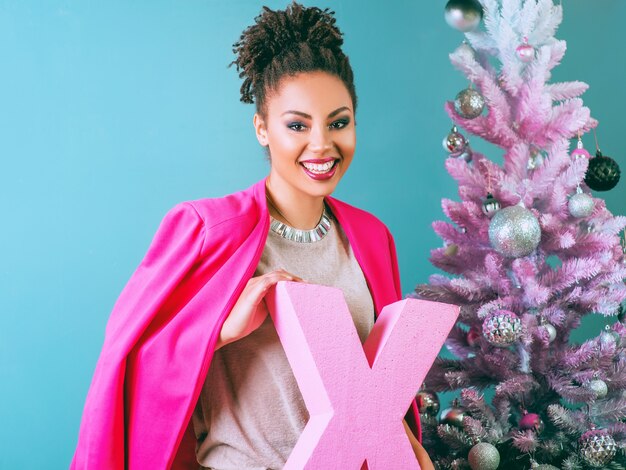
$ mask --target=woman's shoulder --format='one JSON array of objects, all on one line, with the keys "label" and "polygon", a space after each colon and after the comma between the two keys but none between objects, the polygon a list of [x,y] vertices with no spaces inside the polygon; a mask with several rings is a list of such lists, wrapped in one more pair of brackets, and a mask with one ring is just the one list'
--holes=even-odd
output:
[{"label": "woman's shoulder", "polygon": [[187,207],[194,210],[203,222],[206,229],[209,230],[222,225],[227,225],[236,224],[240,226],[247,220],[254,224],[260,216],[260,211],[255,196],[254,191],[256,184],[246,189],[231,193],[221,197],[210,197],[186,200],[179,203],[174,207]]}]

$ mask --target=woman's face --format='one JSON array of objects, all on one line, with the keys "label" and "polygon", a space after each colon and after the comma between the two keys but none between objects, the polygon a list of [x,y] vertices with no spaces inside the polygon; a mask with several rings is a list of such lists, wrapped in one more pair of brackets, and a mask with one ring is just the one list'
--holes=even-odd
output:
[{"label": "woman's face", "polygon": [[314,197],[330,195],[351,164],[356,144],[356,138],[352,99],[341,79],[328,73],[315,71],[283,78],[277,91],[267,96],[265,121],[255,113],[254,124],[260,145],[268,146],[271,158],[270,183],[273,193],[287,191],[288,196],[308,195]]}]

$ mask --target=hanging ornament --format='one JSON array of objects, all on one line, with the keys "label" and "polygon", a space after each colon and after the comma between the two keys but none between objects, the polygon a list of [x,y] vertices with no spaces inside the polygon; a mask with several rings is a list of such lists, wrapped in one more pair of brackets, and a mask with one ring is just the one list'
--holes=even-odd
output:
[{"label": "hanging ornament", "polygon": [[492,194],[488,193],[486,198],[483,202],[482,206],[482,210],[485,215],[490,218],[494,216],[497,211],[500,210],[501,206],[500,202],[494,198]]},{"label": "hanging ornament", "polygon": [[527,63],[533,60],[535,56],[535,49],[532,45],[528,44],[527,36],[523,38],[523,43],[519,45],[516,49],[516,53],[519,59],[523,62]]},{"label": "hanging ornament", "polygon": [[459,92],[455,97],[454,106],[457,113],[465,119],[473,119],[481,115],[484,109],[485,101],[483,97],[479,92],[472,88],[470,83],[469,87]]},{"label": "hanging ornament", "polygon": [[425,414],[431,416],[436,416],[439,411],[440,407],[440,402],[437,394],[431,391],[425,389],[421,389],[416,395],[416,401],[418,408],[420,414]]},{"label": "hanging ornament", "polygon": [[600,429],[593,429],[584,433],[579,440],[579,454],[585,463],[590,466],[596,468],[602,467],[608,464],[615,457],[617,450],[617,446],[614,439],[606,430]]},{"label": "hanging ornament", "polygon": [[522,205],[519,204],[514,206],[510,206],[499,210],[492,219],[489,226],[489,237],[491,244],[496,251],[506,257],[513,257],[517,258],[526,256],[533,252],[537,247],[541,238],[541,231],[539,223],[533,213]]},{"label": "hanging ornament", "polygon": [[582,188],[578,186],[575,194],[570,197],[568,201],[568,209],[570,214],[574,217],[579,218],[583,218],[587,217],[593,213],[594,207],[594,203],[593,199],[590,195],[583,192]]},{"label": "hanging ornament", "polygon": [[441,411],[440,424],[447,424],[455,427],[461,429],[463,428],[463,420],[466,415],[466,410],[460,406],[458,399],[456,399],[452,402],[452,406]]},{"label": "hanging ornament", "polygon": [[534,413],[529,413],[524,409],[523,415],[520,419],[518,426],[522,430],[532,430],[539,434],[544,430],[544,424],[541,418],[538,414]]},{"label": "hanging ornament", "polygon": [[472,470],[496,470],[500,463],[500,455],[496,447],[489,443],[483,442],[479,442],[470,449],[468,459],[469,464]]},{"label": "hanging ornament", "polygon": [[571,154],[570,154],[572,158],[576,159],[581,158],[587,158],[587,159],[591,158],[589,152],[585,149],[584,149],[582,140],[580,132],[578,134],[577,148],[573,150]]},{"label": "hanging ornament", "polygon": [[608,389],[607,384],[602,380],[597,378],[588,382],[585,387],[589,390],[595,393],[596,399],[600,399],[605,397],[608,393]]},{"label": "hanging ornament", "polygon": [[463,134],[459,133],[457,127],[453,126],[450,132],[444,139],[442,143],[445,150],[452,154],[460,152],[465,149],[467,145],[467,141]]},{"label": "hanging ornament", "polygon": [[620,347],[621,343],[621,338],[619,334],[615,331],[607,324],[604,328],[604,331],[600,335],[600,343],[606,345],[615,344]]},{"label": "hanging ornament", "polygon": [[498,347],[507,347],[517,341],[522,331],[522,326],[519,317],[513,312],[506,310],[496,310],[485,318],[482,327],[483,337],[491,344]]},{"label": "hanging ornament", "polygon": [[467,32],[475,30],[478,26],[482,18],[483,14],[482,5],[476,0],[449,0],[446,5],[445,10],[445,20],[450,26],[463,32]]},{"label": "hanging ornament", "polygon": [[619,181],[621,172],[618,163],[610,157],[602,155],[601,151],[598,148],[595,158],[590,159],[588,168],[585,177],[585,183],[592,189],[596,191],[607,191],[615,187]]},{"label": "hanging ornament", "polygon": [[544,324],[540,327],[547,331],[548,335],[548,340],[550,343],[554,341],[556,339],[557,333],[555,328],[552,324],[548,323]]}]

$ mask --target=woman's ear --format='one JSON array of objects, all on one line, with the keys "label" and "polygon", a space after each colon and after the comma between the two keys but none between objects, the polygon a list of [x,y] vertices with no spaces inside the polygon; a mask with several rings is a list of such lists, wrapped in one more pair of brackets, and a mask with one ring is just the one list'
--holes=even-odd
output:
[{"label": "woman's ear", "polygon": [[255,113],[253,119],[253,124],[255,128],[256,134],[257,139],[262,146],[267,147],[268,145],[267,128],[265,123],[262,117],[257,113]]}]

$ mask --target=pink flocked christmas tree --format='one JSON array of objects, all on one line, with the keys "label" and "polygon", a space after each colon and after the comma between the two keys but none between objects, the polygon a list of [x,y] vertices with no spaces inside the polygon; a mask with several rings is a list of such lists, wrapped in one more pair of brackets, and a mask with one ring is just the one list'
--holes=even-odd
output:
[{"label": "pink flocked christmas tree", "polygon": [[[599,125],[579,97],[588,87],[584,82],[549,83],[551,71],[565,54],[566,43],[553,37],[562,18],[562,7],[549,0],[449,0],[445,20],[465,33],[466,41],[450,55],[452,64],[466,76],[471,85],[445,106],[454,126],[443,142],[449,153],[445,168],[458,183],[460,201],[443,200],[441,205],[450,222],[438,221],[433,224],[444,245],[432,251],[431,262],[451,276],[433,275],[427,285],[418,285],[412,296],[462,305],[461,314],[445,345],[455,358],[438,357],[418,395],[423,427],[424,444],[439,469],[547,469],[624,468],[626,441],[626,326],[621,321],[621,304],[626,298],[626,266],[621,232],[626,225],[626,218],[612,215],[601,198],[593,197],[591,190],[607,190],[616,185],[620,177],[618,163],[598,150],[593,157],[584,149],[581,137]],[[570,335],[584,315],[595,313],[606,316],[607,328],[582,344],[570,343]],[[476,135],[504,149],[502,166],[471,149],[464,134]],[[458,399],[439,414],[437,392],[457,391]]]}]

